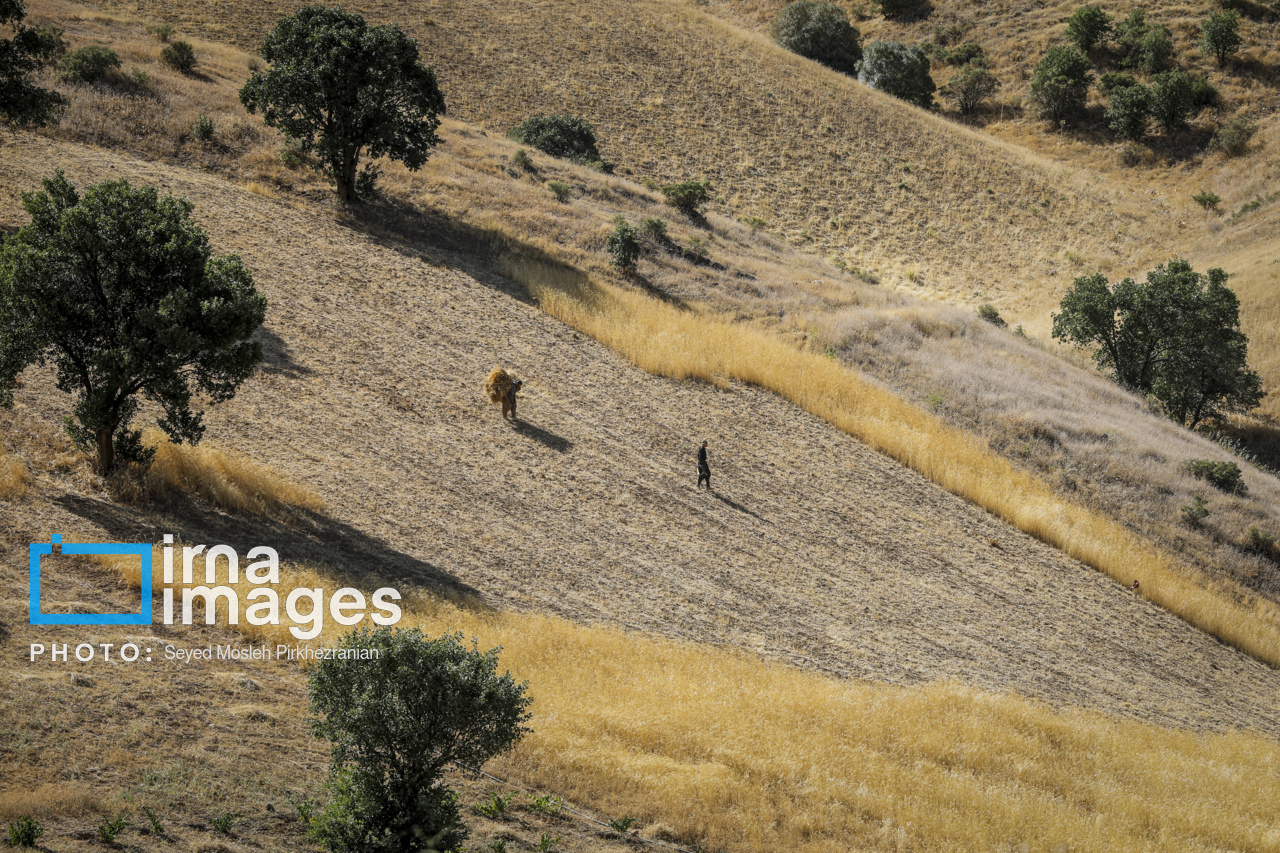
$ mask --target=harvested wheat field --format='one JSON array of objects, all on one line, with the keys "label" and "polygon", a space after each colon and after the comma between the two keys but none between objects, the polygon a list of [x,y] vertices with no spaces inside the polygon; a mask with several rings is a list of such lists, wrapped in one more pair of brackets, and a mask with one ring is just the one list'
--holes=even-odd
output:
[{"label": "harvested wheat field", "polygon": [[[907,684],[946,679],[1193,728],[1280,730],[1277,674],[765,391],[655,378],[543,314],[518,288],[467,255],[424,244],[413,256],[306,208],[263,198],[213,178],[91,149],[30,140],[0,167],[5,195],[35,184],[52,155],[77,184],[123,174],[189,197],[217,247],[242,254],[269,298],[266,369],[231,404],[210,411],[210,440],[276,466],[320,496],[329,509],[311,525],[251,521],[182,504],[162,521],[183,540],[250,544],[275,538],[289,558],[351,573],[424,584],[505,608],[540,611],[746,649],[814,670]],[[63,495],[32,487],[14,523],[41,534],[62,529],[115,539],[154,534],[154,514],[114,503],[83,482]],[[505,424],[480,387],[494,364],[510,366],[527,379],[519,427]],[[68,403],[33,373],[12,418],[53,425]],[[694,491],[692,451],[700,437],[711,439],[716,493]]]}]

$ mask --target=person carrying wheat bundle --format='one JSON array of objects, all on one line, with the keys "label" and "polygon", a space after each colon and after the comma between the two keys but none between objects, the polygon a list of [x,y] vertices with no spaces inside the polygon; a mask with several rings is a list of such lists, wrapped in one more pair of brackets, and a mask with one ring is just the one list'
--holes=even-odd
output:
[{"label": "person carrying wheat bundle", "polygon": [[523,381],[515,378],[503,368],[495,367],[488,376],[484,384],[484,390],[493,404],[501,403],[503,419],[507,418],[509,413],[512,421],[517,420],[517,394],[523,386]]}]

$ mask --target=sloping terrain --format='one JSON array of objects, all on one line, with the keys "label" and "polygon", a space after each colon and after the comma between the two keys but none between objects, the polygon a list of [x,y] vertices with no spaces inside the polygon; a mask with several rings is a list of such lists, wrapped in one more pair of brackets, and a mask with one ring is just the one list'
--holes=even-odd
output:
[{"label": "sloping terrain", "polygon": [[[158,524],[192,542],[215,538],[242,547],[274,540],[288,557],[370,577],[406,579],[499,605],[631,626],[676,637],[732,644],[815,669],[906,683],[943,678],[1182,725],[1280,730],[1276,672],[1234,651],[764,391],[674,382],[649,376],[543,314],[518,289],[470,256],[426,241],[410,252],[297,203],[275,202],[211,177],[93,149],[26,138],[0,165],[5,210],[55,162],[78,184],[122,175],[189,197],[219,250],[240,252],[272,302],[267,325],[268,368],[230,404],[210,412],[210,438],[273,463],[326,497],[331,516],[299,529],[212,514],[193,505],[164,517],[114,502],[62,475],[44,471],[24,502],[10,505],[15,525],[40,537],[59,530],[112,539],[153,538]],[[478,391],[483,375],[497,362],[517,369],[530,380],[518,428],[505,424]],[[53,425],[69,405],[33,370],[13,418]],[[702,436],[711,439],[717,490],[713,495],[693,490],[691,453]]]},{"label": "sloping terrain", "polygon": [[[698,9],[674,0],[646,0],[625,4],[547,0],[525,3],[369,2],[345,5],[379,23],[395,22],[418,39],[426,61],[436,66],[451,116],[502,134],[531,115],[562,111],[584,116],[597,127],[603,155],[624,173],[663,182],[709,177],[719,198],[713,208],[734,217],[757,217],[798,246],[849,263],[903,289],[966,301],[976,296],[1022,311],[1053,277],[1065,274],[1068,254],[1126,267],[1148,262],[1151,246],[1139,234],[1151,211],[1113,196],[1113,189],[912,107],[782,50],[765,38],[728,25]],[[289,3],[163,3],[144,1],[102,5],[143,19],[170,21],[184,31],[254,50],[278,17],[293,10]]]}]

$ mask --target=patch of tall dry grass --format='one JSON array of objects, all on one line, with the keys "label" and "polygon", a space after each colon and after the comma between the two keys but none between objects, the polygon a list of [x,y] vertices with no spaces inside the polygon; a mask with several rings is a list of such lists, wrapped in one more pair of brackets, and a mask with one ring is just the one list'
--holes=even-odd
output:
[{"label": "patch of tall dry grass", "polygon": [[0,821],[11,821],[23,816],[39,818],[47,816],[70,817],[101,811],[102,807],[97,797],[83,787],[74,783],[45,783],[32,790],[9,790],[0,796]]},{"label": "patch of tall dry grass", "polygon": [[1274,666],[1280,666],[1280,608],[1267,601],[1245,598],[1240,592],[1196,575],[1119,523],[1058,496],[1048,484],[1017,468],[974,436],[956,429],[822,355],[802,350],[777,337],[719,319],[679,309],[646,295],[597,283],[552,264],[511,260],[506,273],[529,288],[544,310],[620,352],[644,370],[673,378],[732,379],[765,387],[916,470],[944,488],[987,509],[1026,532],[1126,584],[1138,579],[1144,596],[1193,625]]},{"label": "patch of tall dry grass", "polygon": [[[459,631],[486,647],[502,645],[501,666],[531,685],[534,730],[515,751],[492,762],[490,768],[569,798],[603,816],[630,814],[685,844],[732,851],[781,850],[821,853],[852,850],[1052,850],[1163,851],[1280,850],[1280,825],[1273,807],[1280,795],[1280,743],[1249,732],[1200,734],[943,683],[910,687],[837,679],[763,661],[746,653],[673,641],[611,627],[581,625],[555,617],[460,608],[416,589],[404,589],[402,628],[416,626],[431,634]],[[333,587],[333,579],[306,567],[285,567],[281,587]],[[236,629],[253,641],[294,644],[286,625],[257,627],[241,624]],[[137,584],[137,564],[102,556],[100,560]],[[345,629],[329,622],[316,643],[332,643]]]},{"label": "patch of tall dry grass", "polygon": [[156,429],[144,430],[144,443],[156,450],[154,459],[144,477],[144,487],[166,491],[174,491],[202,498],[228,511],[267,515],[277,514],[295,508],[318,512],[326,508],[323,499],[311,490],[290,481],[281,473],[267,465],[253,461],[240,453],[203,444],[195,446],[174,444]]},{"label": "patch of tall dry grass", "polygon": [[0,500],[6,500],[19,497],[26,493],[27,483],[27,473],[22,461],[11,454],[2,446],[0,446]]}]

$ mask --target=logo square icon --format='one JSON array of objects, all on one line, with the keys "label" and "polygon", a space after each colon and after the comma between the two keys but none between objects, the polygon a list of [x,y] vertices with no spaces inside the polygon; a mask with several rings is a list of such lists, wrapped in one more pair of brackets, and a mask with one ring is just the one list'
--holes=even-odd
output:
[{"label": "logo square icon", "polygon": [[[97,543],[63,543],[61,534],[53,534],[50,543],[31,543],[29,547],[30,559],[30,625],[149,625],[153,623],[152,603],[152,546],[143,543],[121,544]],[[41,607],[41,558],[53,554],[55,545],[61,546],[61,553],[69,555],[137,555],[141,562],[141,602],[138,613],[112,614],[55,614],[43,613]]]}]

